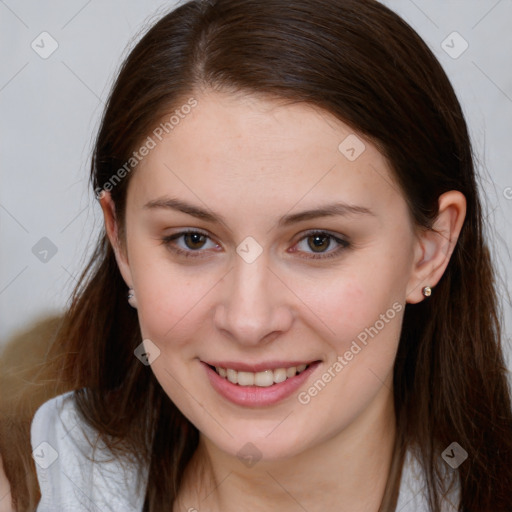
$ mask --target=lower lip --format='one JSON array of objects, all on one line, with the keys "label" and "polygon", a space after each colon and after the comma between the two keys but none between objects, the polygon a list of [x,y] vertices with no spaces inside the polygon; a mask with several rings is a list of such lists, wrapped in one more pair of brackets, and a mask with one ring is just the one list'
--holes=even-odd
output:
[{"label": "lower lip", "polygon": [[249,407],[261,407],[275,404],[287,398],[295,392],[308,378],[315,370],[320,365],[320,361],[313,363],[301,373],[282,382],[268,387],[250,386],[241,386],[232,383],[219,375],[205,363],[201,362],[205,368],[208,377],[213,388],[222,396],[228,400],[238,405]]}]

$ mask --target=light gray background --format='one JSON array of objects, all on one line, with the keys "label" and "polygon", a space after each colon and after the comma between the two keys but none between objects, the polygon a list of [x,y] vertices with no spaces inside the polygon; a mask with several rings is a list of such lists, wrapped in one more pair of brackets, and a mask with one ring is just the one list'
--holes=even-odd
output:
[{"label": "light gray background", "polygon": [[[0,31],[2,35],[0,81],[1,136],[0,239],[0,349],[15,335],[46,315],[62,311],[78,275],[86,260],[102,221],[100,208],[88,186],[89,164],[92,144],[106,98],[120,62],[148,22],[154,21],[177,3],[152,0],[116,0],[30,1],[0,0]],[[512,308],[507,293],[512,288],[510,272],[512,237],[512,46],[512,0],[389,0],[384,2],[414,27],[434,51],[450,77],[461,102],[469,124],[483,185],[491,240],[501,276],[500,293],[506,318],[505,337],[509,369],[511,365]],[[57,250],[56,255],[40,253],[41,261],[32,251],[43,236],[49,238]],[[45,60],[31,48],[32,42],[50,49],[50,40],[41,32],[48,32],[59,47]],[[456,58],[465,44],[469,45],[466,51]],[[464,39],[451,35],[456,30]]]}]

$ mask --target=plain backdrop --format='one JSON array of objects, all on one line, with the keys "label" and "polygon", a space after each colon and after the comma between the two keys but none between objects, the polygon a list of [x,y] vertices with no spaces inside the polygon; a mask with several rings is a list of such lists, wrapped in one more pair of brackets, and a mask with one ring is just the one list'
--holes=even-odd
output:
[{"label": "plain backdrop", "polygon": [[[92,248],[102,221],[100,208],[87,185],[92,143],[110,87],[123,57],[139,38],[147,25],[172,8],[177,2],[150,0],[47,0],[0,0],[1,65],[0,74],[0,173],[0,349],[14,336],[47,315],[61,312]],[[505,319],[505,339],[509,369],[512,361],[512,309],[508,295],[511,285],[510,269],[512,240],[512,33],[512,0],[389,0],[384,3],[400,14],[426,41],[440,61],[452,82],[465,112],[477,157],[491,245],[501,278],[499,286]]]}]

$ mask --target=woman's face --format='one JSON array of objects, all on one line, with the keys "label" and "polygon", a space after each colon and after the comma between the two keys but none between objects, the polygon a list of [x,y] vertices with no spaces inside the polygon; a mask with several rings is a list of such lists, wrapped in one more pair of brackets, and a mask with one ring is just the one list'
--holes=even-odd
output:
[{"label": "woman's face", "polygon": [[[129,184],[126,214],[126,258],[117,256],[125,281],[135,289],[142,335],[154,360],[150,366],[166,393],[192,423],[218,448],[233,455],[253,450],[255,456],[270,460],[293,456],[355,426],[390,400],[392,372],[407,295],[420,286],[413,275],[418,243],[407,206],[383,156],[348,127],[325,112],[304,104],[286,105],[255,98],[209,92],[196,96],[197,104],[164,136],[151,135],[156,144],[139,164]],[[235,384],[211,369],[208,365],[223,367]],[[306,365],[304,373],[288,378]]]}]

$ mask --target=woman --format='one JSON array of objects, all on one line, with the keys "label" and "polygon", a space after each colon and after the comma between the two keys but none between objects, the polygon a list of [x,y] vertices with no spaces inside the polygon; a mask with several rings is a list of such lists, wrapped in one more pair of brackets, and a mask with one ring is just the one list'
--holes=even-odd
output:
[{"label": "woman", "polygon": [[127,57],[111,93],[98,135],[92,162],[92,183],[104,214],[105,231],[83,276],[54,348],[66,354],[61,376],[71,392],[44,403],[32,422],[32,448],[42,495],[38,510],[210,510],[447,511],[506,511],[512,502],[511,405],[502,353],[492,266],[482,231],[482,218],[467,127],[456,96],[442,68],[417,34],[395,14],[374,0],[283,1],[221,0],[187,2],[155,24]]}]

